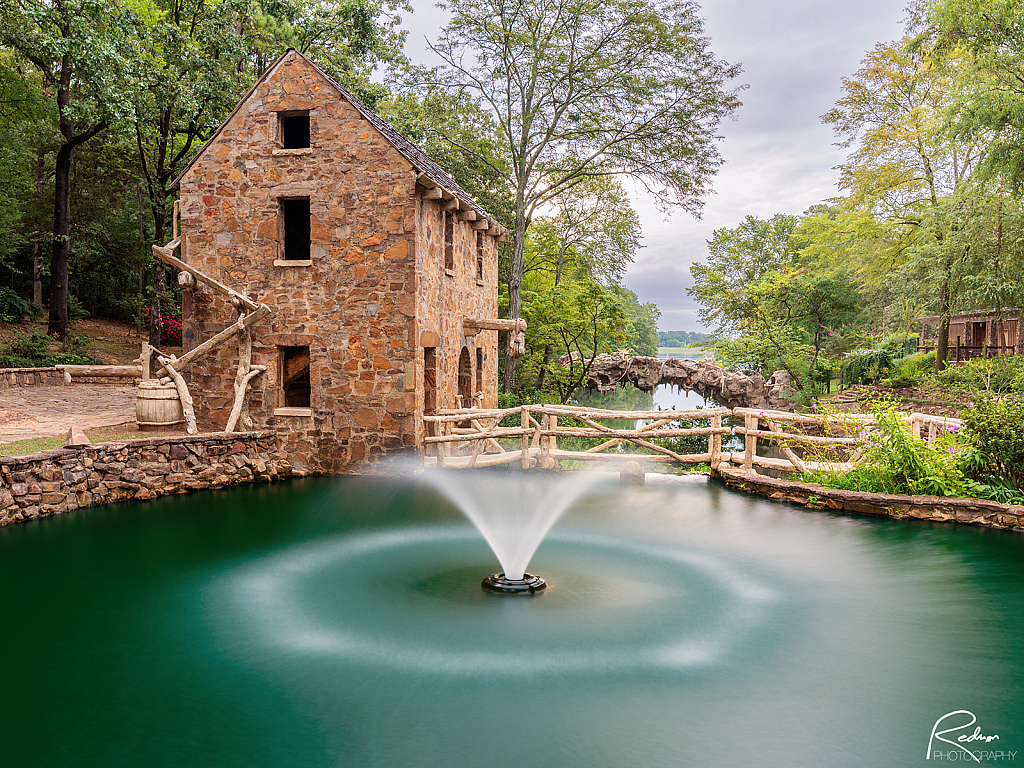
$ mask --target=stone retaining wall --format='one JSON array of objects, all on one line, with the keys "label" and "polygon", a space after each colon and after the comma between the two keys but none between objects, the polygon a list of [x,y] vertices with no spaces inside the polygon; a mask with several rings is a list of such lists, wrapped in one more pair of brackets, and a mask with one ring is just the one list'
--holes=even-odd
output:
[{"label": "stone retaining wall", "polygon": [[723,468],[718,471],[721,478],[727,485],[752,493],[813,508],[859,514],[880,515],[903,519],[909,518],[977,525],[1024,532],[1024,507],[977,499],[929,496],[888,495],[842,490],[768,477],[739,469]]},{"label": "stone retaining wall", "polygon": [[50,368],[16,368],[0,369],[0,391],[15,387],[36,386],[64,386],[66,382],[64,372],[51,366]]},{"label": "stone retaining wall", "polygon": [[269,431],[242,433],[218,433],[189,436],[174,436],[105,443],[79,448],[50,450],[22,456],[0,457],[0,526],[85,507],[121,500],[145,500],[159,496],[246,483],[269,482],[293,474],[293,469],[285,454],[279,451],[277,434]]}]

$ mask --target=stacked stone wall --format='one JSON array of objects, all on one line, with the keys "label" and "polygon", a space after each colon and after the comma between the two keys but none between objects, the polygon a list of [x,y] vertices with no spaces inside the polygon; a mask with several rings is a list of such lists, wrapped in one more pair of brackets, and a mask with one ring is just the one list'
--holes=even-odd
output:
[{"label": "stacked stone wall", "polygon": [[887,516],[899,519],[915,519],[976,525],[1024,532],[1024,506],[1012,505],[979,499],[927,496],[887,495],[843,490],[769,477],[738,469],[723,468],[718,472],[725,483],[741,490],[770,498],[813,508],[848,513]]},{"label": "stacked stone wall", "polygon": [[[483,407],[497,407],[497,331],[483,331],[474,336],[466,336],[463,327],[464,318],[498,319],[498,257],[496,240],[488,235],[483,238],[484,251],[483,278],[478,282],[476,275],[476,232],[468,221],[455,220],[452,271],[445,268],[444,215],[439,200],[422,200],[417,217],[417,274],[418,278],[417,315],[422,329],[438,334],[441,342],[437,350],[437,408],[455,408],[458,391],[459,360],[463,348],[469,349],[473,379],[473,392],[477,391],[477,348],[483,351]],[[463,402],[463,407],[470,407],[475,403]]]},{"label": "stacked stone wall", "polygon": [[0,457],[0,526],[114,501],[150,499],[159,496],[239,484],[269,482],[292,474],[293,468],[285,453],[278,450],[277,436],[272,432],[257,432],[154,438],[101,444],[79,448],[50,450],[22,456]]},{"label": "stacked stone wall", "polygon": [[64,386],[66,382],[64,372],[56,368],[12,368],[0,370],[0,391],[12,388],[31,386]]}]

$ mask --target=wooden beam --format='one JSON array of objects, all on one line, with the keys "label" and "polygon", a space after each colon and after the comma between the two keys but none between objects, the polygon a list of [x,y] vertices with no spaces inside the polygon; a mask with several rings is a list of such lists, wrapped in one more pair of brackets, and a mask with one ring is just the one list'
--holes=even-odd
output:
[{"label": "wooden beam", "polygon": [[486,219],[483,219],[472,222],[471,227],[475,230],[479,231],[488,230],[491,225]]},{"label": "wooden beam", "polygon": [[477,220],[478,216],[477,212],[471,208],[467,210],[459,213],[457,217],[460,220],[469,221],[473,221]]},{"label": "wooden beam", "polygon": [[441,204],[441,209],[444,211],[455,211],[459,210],[461,203],[459,199],[454,197]]},{"label": "wooden beam", "polygon": [[141,378],[143,374],[143,369],[141,365],[58,365],[54,367],[66,372],[74,377],[122,377]]},{"label": "wooden beam", "polygon": [[424,190],[421,194],[423,198],[428,200],[435,199],[441,199],[443,195],[442,190],[438,187],[428,189]]},{"label": "wooden beam", "polygon": [[486,234],[493,237],[497,237],[503,233],[503,229],[500,225],[494,224],[488,228]]},{"label": "wooden beam", "polygon": [[180,243],[180,238],[173,241],[164,247],[152,245],[154,255],[167,263],[191,274],[195,279],[208,285],[223,294],[238,299],[241,304],[251,311],[257,310],[260,306],[242,294],[230,288],[171,255],[173,251]]},{"label": "wooden beam", "polygon": [[518,323],[526,321],[511,319],[489,319],[465,318],[463,321],[463,327],[465,335],[474,335],[481,330],[517,331]]},{"label": "wooden beam", "polygon": [[[210,350],[218,347],[244,328],[248,327],[271,313],[271,309],[265,305],[260,305],[256,311],[244,317],[202,344],[172,362],[173,367],[179,371],[198,357]],[[162,368],[157,372],[156,377],[168,375],[167,368]]]}]

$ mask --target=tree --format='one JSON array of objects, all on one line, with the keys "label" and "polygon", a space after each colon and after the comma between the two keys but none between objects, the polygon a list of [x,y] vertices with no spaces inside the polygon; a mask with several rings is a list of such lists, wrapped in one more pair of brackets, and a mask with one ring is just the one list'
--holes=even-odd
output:
[{"label": "tree", "polygon": [[[740,70],[712,57],[694,3],[688,0],[554,0],[542,4],[526,0],[468,0],[444,5],[454,16],[433,49],[447,64],[426,80],[453,92],[469,94],[494,115],[510,174],[510,186],[514,192],[513,252],[508,278],[509,317],[521,316],[526,231],[536,212],[561,192],[591,177],[622,173],[640,178],[660,202],[696,212],[721,161],[714,144],[716,126],[739,105],[736,93],[725,86]],[[515,376],[515,360],[506,364],[506,390]]]},{"label": "tree", "polygon": [[135,14],[112,0],[56,0],[52,3],[33,0],[1,0],[0,5],[0,43],[13,49],[34,66],[40,77],[43,90],[55,101],[57,125],[61,138],[56,154],[53,235],[50,265],[51,279],[49,333],[63,340],[68,330],[68,266],[71,248],[71,179],[75,148],[117,123],[127,124],[135,84],[133,74],[137,69],[133,32],[139,22]]},{"label": "tree", "polygon": [[831,124],[841,139],[839,146],[855,148],[841,168],[840,186],[848,192],[847,205],[865,210],[891,224],[898,235],[892,242],[901,251],[931,252],[934,260],[940,319],[936,370],[943,369],[948,351],[949,324],[956,298],[954,294],[957,261],[955,252],[941,244],[948,233],[941,225],[944,219],[938,215],[942,200],[968,178],[978,162],[978,145],[970,139],[945,131],[945,119],[955,66],[951,60],[941,67],[907,40],[877,45],[862,61],[862,67],[853,77],[842,80],[845,94],[822,120]]},{"label": "tree", "polygon": [[555,286],[561,281],[562,275],[569,261],[580,277],[588,277],[606,286],[617,285],[640,244],[641,225],[623,187],[613,177],[591,177],[575,186],[565,189],[552,198],[553,215],[536,218],[529,233],[535,247],[524,249],[524,273],[536,269],[544,269],[553,273]]},{"label": "tree", "polygon": [[[565,281],[557,286],[551,285],[538,291],[525,290],[525,316],[528,321],[527,342],[528,352],[523,359],[524,376],[538,375],[538,392],[549,387],[564,404],[584,382],[596,356],[604,352],[611,352],[627,343],[627,318],[622,303],[614,293],[592,281]],[[541,350],[553,350],[566,361],[542,359]]]},{"label": "tree", "polygon": [[766,221],[748,215],[738,227],[717,229],[709,242],[708,264],[694,264],[691,268],[695,283],[688,291],[699,303],[702,322],[715,326],[714,345],[716,358],[728,367],[752,368],[767,376],[781,368],[792,374],[796,386],[812,396],[816,391],[815,371],[823,353],[829,350],[841,329],[857,321],[860,307],[860,294],[851,275],[834,261],[819,261],[814,253],[805,256],[797,250],[800,218],[779,213]]},{"label": "tree", "polygon": [[1024,7],[1016,0],[992,0],[982,3],[971,0],[932,0],[920,15],[922,29],[918,43],[938,63],[954,54],[961,63],[961,74],[952,98],[953,129],[956,133],[974,138],[985,147],[985,167],[996,174],[1004,174],[1017,193],[1024,187]]},{"label": "tree", "polygon": [[780,269],[793,262],[794,254],[791,248],[791,239],[800,220],[794,215],[777,214],[765,221],[749,215],[735,228],[719,228],[708,242],[709,254],[707,264],[693,263],[690,268],[695,284],[686,290],[700,305],[699,316],[703,324],[715,328],[717,336],[740,330],[749,317],[750,307],[746,289],[769,273]]}]

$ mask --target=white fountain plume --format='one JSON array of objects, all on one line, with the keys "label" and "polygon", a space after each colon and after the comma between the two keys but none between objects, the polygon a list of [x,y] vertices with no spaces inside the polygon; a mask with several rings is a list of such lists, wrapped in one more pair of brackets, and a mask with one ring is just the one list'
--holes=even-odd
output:
[{"label": "white fountain plume", "polygon": [[527,567],[539,545],[556,521],[574,501],[601,479],[599,474],[577,471],[564,473],[555,478],[538,473],[526,473],[456,470],[427,470],[421,477],[451,499],[472,522],[485,538],[499,560],[506,578],[515,581],[522,580]]}]

